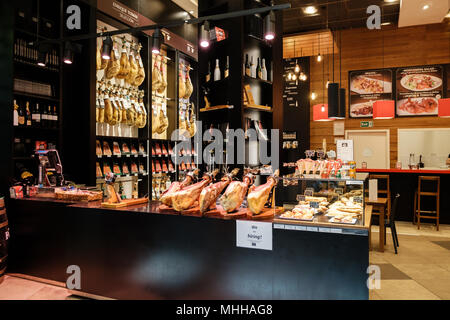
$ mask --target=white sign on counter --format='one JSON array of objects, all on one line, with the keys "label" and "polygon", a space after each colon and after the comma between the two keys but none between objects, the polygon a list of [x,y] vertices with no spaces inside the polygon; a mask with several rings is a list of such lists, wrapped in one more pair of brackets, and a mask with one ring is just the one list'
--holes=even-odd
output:
[{"label": "white sign on counter", "polygon": [[236,220],[236,246],[239,247],[268,250],[272,250],[272,229],[272,223],[266,222],[247,221],[243,220]]},{"label": "white sign on counter", "polygon": [[353,140],[337,140],[336,143],[337,155],[337,159],[341,159],[344,162],[353,161]]}]

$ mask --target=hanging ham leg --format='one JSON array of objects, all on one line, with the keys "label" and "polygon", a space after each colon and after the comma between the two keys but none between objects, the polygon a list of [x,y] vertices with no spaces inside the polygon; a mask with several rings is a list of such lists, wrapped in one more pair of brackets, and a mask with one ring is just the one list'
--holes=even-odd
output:
[{"label": "hanging ham leg", "polygon": [[202,181],[184,188],[174,193],[172,197],[172,206],[174,210],[178,211],[182,211],[187,209],[191,207],[198,199],[202,190],[211,182],[216,174],[217,174],[218,170],[216,170],[210,174],[209,173],[204,175]]},{"label": "hanging ham leg", "polygon": [[279,170],[276,170],[274,174],[268,178],[266,183],[257,187],[250,188],[248,196],[247,195],[248,206],[251,212],[256,215],[261,213],[267,201],[271,191],[273,187],[278,183],[276,178],[279,174]]},{"label": "hanging ham leg", "polygon": [[238,172],[240,168],[235,168],[231,173],[226,175],[222,178],[220,182],[215,183],[211,184],[202,190],[199,199],[199,209],[202,214],[206,212],[210,208],[215,205],[217,199],[223,190],[229,185],[233,178]]},{"label": "hanging ham leg", "polygon": [[243,182],[238,181],[234,181],[229,184],[225,192],[219,200],[221,205],[226,212],[232,212],[241,206],[247,192],[248,188],[253,182],[253,176],[250,174],[246,174],[248,175],[244,176]]},{"label": "hanging ham leg", "polygon": [[160,199],[160,201],[164,204],[168,206],[172,206],[172,197],[174,193],[191,184],[194,180],[194,176],[198,174],[198,169],[193,172],[187,173],[185,178],[182,182],[178,181],[173,182],[170,186],[162,195]]}]

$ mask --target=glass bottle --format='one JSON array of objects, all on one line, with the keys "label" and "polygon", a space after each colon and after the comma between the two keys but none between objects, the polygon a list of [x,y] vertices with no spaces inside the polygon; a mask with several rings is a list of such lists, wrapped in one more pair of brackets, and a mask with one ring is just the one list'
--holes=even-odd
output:
[{"label": "glass bottle", "polygon": [[216,59],[216,64],[214,72],[214,81],[219,81],[221,78],[219,63],[219,59]]},{"label": "glass bottle", "polygon": [[258,56],[257,61],[256,74],[257,78],[262,79],[262,73],[261,68],[260,59]]},{"label": "glass bottle", "polygon": [[224,78],[227,78],[229,75],[229,56],[227,56],[226,59],[226,64],[224,72]]},{"label": "glass bottle", "polygon": [[262,66],[261,70],[262,76],[262,80],[267,81],[267,70],[265,64],[265,60],[263,57],[262,62]]}]

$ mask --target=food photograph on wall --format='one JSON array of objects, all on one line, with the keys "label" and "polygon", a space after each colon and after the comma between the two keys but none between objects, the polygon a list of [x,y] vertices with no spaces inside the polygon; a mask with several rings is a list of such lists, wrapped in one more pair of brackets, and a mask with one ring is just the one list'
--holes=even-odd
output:
[{"label": "food photograph on wall", "polygon": [[373,103],[378,100],[392,100],[392,70],[388,69],[382,69],[380,70],[350,71],[349,76],[349,86],[350,90],[349,101],[349,116],[352,118],[356,118],[373,117]]},{"label": "food photograph on wall", "polygon": [[417,67],[400,68],[396,70],[396,112],[398,116],[415,116],[438,115],[438,100],[443,97],[443,70],[442,66],[419,66]]}]

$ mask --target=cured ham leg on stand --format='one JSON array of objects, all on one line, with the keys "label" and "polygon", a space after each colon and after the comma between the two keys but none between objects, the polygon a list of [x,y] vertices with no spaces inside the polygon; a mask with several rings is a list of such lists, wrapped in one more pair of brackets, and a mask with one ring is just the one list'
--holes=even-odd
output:
[{"label": "cured ham leg on stand", "polygon": [[220,182],[215,183],[211,184],[202,190],[199,199],[199,209],[202,214],[206,212],[207,210],[215,205],[217,199],[223,190],[229,185],[233,178],[238,172],[240,168],[235,168],[230,174],[226,174],[221,180]]},{"label": "cured ham leg on stand", "polygon": [[277,183],[277,179],[276,179],[279,174],[279,170],[276,170],[274,174],[268,178],[266,183],[257,187],[252,186],[249,191],[247,198],[249,208],[252,213],[256,215],[261,213],[267,201],[269,196],[272,189]]},{"label": "cured ham leg on stand", "polygon": [[172,204],[172,195],[176,192],[189,185],[194,181],[194,177],[198,174],[198,169],[193,172],[187,173],[185,179],[182,181],[176,181],[172,183],[169,187],[161,196],[160,201],[164,204],[170,207]]},{"label": "cured ham leg on stand", "polygon": [[184,188],[174,193],[172,197],[172,206],[174,210],[178,211],[182,211],[187,209],[191,207],[198,199],[202,190],[212,181],[214,177],[218,172],[217,168],[213,173],[208,173],[203,176],[203,180],[199,182]]},{"label": "cured ham leg on stand", "polygon": [[249,174],[243,177],[243,182],[238,181],[234,181],[230,183],[225,192],[219,200],[221,205],[225,211],[229,213],[234,211],[241,206],[247,192],[248,188],[253,182],[253,175]]}]

